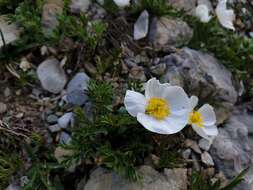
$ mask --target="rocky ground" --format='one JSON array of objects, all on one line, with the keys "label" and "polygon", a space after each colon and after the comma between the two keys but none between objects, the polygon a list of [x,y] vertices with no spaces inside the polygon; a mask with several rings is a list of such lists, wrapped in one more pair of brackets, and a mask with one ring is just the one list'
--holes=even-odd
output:
[{"label": "rocky ground", "polygon": [[[13,190],[67,189],[88,190],[203,190],[228,190],[233,188],[227,186],[232,179],[248,167],[242,181],[234,190],[253,190],[253,98],[253,1],[229,0],[229,7],[234,9],[236,16],[234,23],[236,31],[232,32],[221,27],[215,18],[209,23],[200,23],[194,16],[194,11],[198,3],[207,4],[213,11],[218,1],[200,0],[174,0],[160,1],[144,0],[142,6],[119,8],[110,0],[106,1],[73,0],[68,2],[63,0],[27,1],[18,0],[11,2],[0,0],[0,27],[1,31],[0,48],[0,189]],[[118,134],[119,138],[97,131],[88,131],[89,140],[81,141],[83,131],[79,129],[79,122],[94,126],[108,124],[113,118],[95,123],[96,113],[107,117],[106,113],[94,112],[96,105],[93,100],[89,81],[108,82],[114,90],[113,103],[109,105],[112,114],[124,112],[123,101],[126,89],[137,89],[141,92],[143,83],[152,77],[183,87],[188,94],[198,96],[201,102],[207,102],[214,106],[220,133],[212,143],[199,137],[188,127],[176,135],[169,136],[153,134],[142,130],[140,125],[126,119],[109,125],[123,129],[112,129],[112,134]],[[110,144],[110,151],[102,152],[96,149],[96,142],[106,145]],[[133,159],[133,164],[123,160],[132,149],[137,152]],[[62,162],[66,156],[78,156],[82,159],[71,160],[67,166]],[[130,148],[126,142],[139,142],[138,136],[143,142],[144,148],[137,145]],[[132,166],[140,177],[138,181],[126,178],[133,175]],[[99,91],[96,96],[101,95],[102,106],[107,94]],[[121,172],[122,166],[130,168],[127,175]],[[128,131],[124,126],[132,126],[139,128]],[[92,150],[86,148],[90,142],[95,144]],[[96,155],[87,157],[89,151]],[[80,108],[84,116],[78,115]],[[83,142],[83,144],[73,144],[73,142]],[[76,153],[77,147],[83,151]],[[241,181],[240,175],[236,180]]]}]

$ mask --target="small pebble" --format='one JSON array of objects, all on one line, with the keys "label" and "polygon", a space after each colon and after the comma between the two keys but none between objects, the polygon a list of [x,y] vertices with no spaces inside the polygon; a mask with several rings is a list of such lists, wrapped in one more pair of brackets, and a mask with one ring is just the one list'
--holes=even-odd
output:
[{"label": "small pebble", "polygon": [[29,181],[28,176],[22,176],[20,179],[20,183],[21,187],[24,187],[27,183],[28,185]]},{"label": "small pebble", "polygon": [[46,60],[39,65],[37,69],[37,75],[40,81],[43,88],[48,91],[55,94],[60,93],[63,89],[67,81],[67,77],[64,70],[61,66],[60,62],[55,58],[51,58]]},{"label": "small pebble", "polygon": [[11,92],[9,88],[7,88],[9,87],[5,88],[4,92],[4,96],[7,97],[9,97],[11,94]]},{"label": "small pebble", "polygon": [[149,25],[149,13],[145,10],[144,10],[139,17],[134,25],[134,40],[139,40],[146,37],[148,33]]},{"label": "small pebble", "polygon": [[0,103],[0,114],[2,114],[6,112],[7,110],[7,105],[5,103],[1,102]]},{"label": "small pebble", "polygon": [[185,159],[189,159],[190,156],[192,151],[190,150],[192,149],[187,149],[182,152],[182,157]]},{"label": "small pebble", "polygon": [[48,126],[49,131],[53,133],[58,132],[61,130],[61,129],[58,124],[54,124],[56,125],[52,125]]},{"label": "small pebble", "polygon": [[189,147],[194,151],[199,154],[203,153],[202,152],[200,149],[198,144],[196,144],[198,143],[192,140],[188,139],[185,141],[186,148],[187,147]]},{"label": "small pebble", "polygon": [[71,80],[68,84],[67,87],[67,94],[66,99],[67,97],[67,102],[74,105],[78,105],[80,106],[84,104],[88,99],[87,93],[85,91],[87,90],[89,81],[90,79],[86,73],[82,72],[81,73],[77,73]]},{"label": "small pebble", "polygon": [[58,119],[58,117],[56,115],[52,114],[48,116],[47,119],[46,119],[49,124],[53,124],[57,123]]},{"label": "small pebble", "polygon": [[200,171],[201,167],[198,161],[199,160],[197,156],[194,152],[192,152],[191,157],[193,161],[193,167],[196,171]]},{"label": "small pebble", "polygon": [[252,39],[253,37],[253,32],[249,32],[249,35]]},{"label": "small pebble", "polygon": [[21,187],[18,186],[14,184],[10,184],[5,190],[21,190]]},{"label": "small pebble", "polygon": [[16,114],[15,116],[16,118],[20,119],[24,117],[24,113],[21,112],[21,113]]},{"label": "small pebble", "polygon": [[69,128],[69,125],[73,126],[74,120],[73,113],[71,112],[67,113],[66,113],[58,119],[58,124],[61,128],[66,129],[68,126]]},{"label": "small pebble", "polygon": [[160,64],[158,65],[152,66],[150,69],[153,74],[158,75],[163,75],[165,72],[166,68],[166,64]]},{"label": "small pebble", "polygon": [[203,152],[205,153],[201,154],[201,158],[202,162],[208,166],[214,166],[214,162],[211,156],[208,152]]},{"label": "small pebble", "polygon": [[64,132],[61,132],[59,139],[60,143],[63,144],[67,144],[71,141],[71,137],[68,133]]},{"label": "small pebble", "polygon": [[209,150],[211,146],[211,142],[205,139],[201,139],[198,144],[201,149],[207,151]]}]

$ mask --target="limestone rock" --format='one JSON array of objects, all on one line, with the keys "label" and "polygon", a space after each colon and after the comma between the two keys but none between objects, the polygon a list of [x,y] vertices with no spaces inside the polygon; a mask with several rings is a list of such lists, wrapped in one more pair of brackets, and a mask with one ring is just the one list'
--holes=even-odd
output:
[{"label": "limestone rock", "polygon": [[[16,25],[12,23],[12,24],[9,23],[6,16],[5,15],[1,15],[3,16],[0,16],[0,28],[2,32],[6,45],[7,45],[15,41],[20,38],[19,37],[20,31]],[[0,38],[0,49],[2,48],[4,44],[1,37]]]},{"label": "limestone rock", "polygon": [[77,14],[81,13],[85,13],[88,9],[91,3],[91,1],[89,0],[71,0],[70,9],[71,12]]},{"label": "limestone rock", "polygon": [[225,175],[229,178],[231,178],[238,174],[242,170],[249,166],[251,167],[245,177],[245,182],[241,186],[236,189],[241,190],[252,190],[253,188],[252,183],[253,185],[253,156],[252,158],[253,152],[253,101],[246,104],[237,107],[231,116],[228,120],[223,128],[219,128],[219,133],[214,141],[211,149],[210,150],[211,155],[213,158],[217,167],[224,172]]},{"label": "limestone rock", "polygon": [[214,162],[211,156],[208,152],[203,152],[205,153],[201,154],[201,158],[202,162],[208,166],[214,166]]},{"label": "limestone rock", "polygon": [[183,21],[178,19],[171,19],[164,17],[162,17],[159,19],[155,17],[151,22],[150,29],[149,37],[150,41],[154,47],[155,48],[159,50],[160,49],[166,49],[172,46],[175,47],[181,46],[186,43],[190,41],[193,35],[193,32],[186,22]]},{"label": "limestone rock", "polygon": [[2,114],[6,112],[7,110],[7,105],[5,103],[1,102],[0,103],[0,114]]},{"label": "limestone rock", "polygon": [[197,2],[197,0],[167,0],[168,5],[169,5],[179,10],[183,10],[187,12],[188,13],[192,13],[196,6]]},{"label": "limestone rock", "polygon": [[37,69],[37,74],[39,79],[41,83],[43,88],[48,91],[56,94],[62,91],[67,81],[67,77],[65,73],[58,60],[54,58],[50,58],[41,63]]},{"label": "limestone rock", "polygon": [[203,138],[199,140],[201,141],[198,142],[199,147],[204,150],[207,151],[209,150],[212,144],[211,142]]},{"label": "limestone rock", "polygon": [[58,25],[59,24],[57,16],[63,12],[64,2],[63,0],[47,0],[44,5],[43,7],[42,18],[43,31],[46,35],[50,35],[52,32]]},{"label": "limestone rock", "polygon": [[88,84],[90,79],[85,73],[81,72],[75,75],[68,84],[67,87],[67,102],[70,103],[74,105],[78,105],[80,106],[84,104],[88,99],[88,97],[86,91],[88,87]]},{"label": "limestone rock", "polygon": [[69,126],[73,126],[74,122],[74,114],[71,112],[67,112],[69,113],[66,113],[58,119],[58,124],[61,128],[65,129],[69,127]]},{"label": "limestone rock", "polygon": [[148,33],[149,21],[149,13],[145,10],[144,10],[139,17],[134,25],[134,40],[139,40],[146,37]]},{"label": "limestone rock", "polygon": [[18,186],[14,184],[12,184],[8,186],[5,190],[21,190],[21,187]]},{"label": "limestone rock", "polygon": [[168,55],[161,59],[160,64],[166,64],[167,68],[166,73],[162,77],[163,82],[169,82],[173,85],[180,85],[186,90],[189,95],[194,95],[198,96],[201,102],[209,103],[214,107],[216,114],[218,123],[222,123],[223,121],[227,119],[233,107],[237,100],[237,93],[233,85],[231,72],[228,70],[221,64],[211,55],[187,48],[183,48],[182,50],[176,53]]},{"label": "limestone rock", "polygon": [[82,190],[158,190],[156,189],[163,190],[187,190],[187,169],[164,169],[164,173],[160,173],[155,170],[149,166],[141,166],[138,171],[142,179],[142,183],[138,183],[130,182],[114,173],[102,168],[99,168],[92,172],[90,178]]}]

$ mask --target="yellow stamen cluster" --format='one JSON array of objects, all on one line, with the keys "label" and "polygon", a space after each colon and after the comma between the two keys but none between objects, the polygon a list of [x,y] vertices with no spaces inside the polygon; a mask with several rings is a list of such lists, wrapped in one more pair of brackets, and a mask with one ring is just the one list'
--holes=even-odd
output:
[{"label": "yellow stamen cluster", "polygon": [[145,113],[157,119],[157,120],[161,120],[166,118],[170,113],[170,109],[168,104],[166,100],[161,98],[157,98],[153,97],[148,100],[148,103],[146,108]]},{"label": "yellow stamen cluster", "polygon": [[204,127],[203,123],[203,119],[201,113],[197,111],[194,111],[190,113],[189,120],[189,124],[194,124],[199,127]]}]

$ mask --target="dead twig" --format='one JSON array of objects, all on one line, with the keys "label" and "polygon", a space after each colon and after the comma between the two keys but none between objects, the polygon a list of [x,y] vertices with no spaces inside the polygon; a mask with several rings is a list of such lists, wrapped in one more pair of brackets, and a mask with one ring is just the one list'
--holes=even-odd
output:
[{"label": "dead twig", "polygon": [[14,135],[20,137],[20,136],[25,138],[29,138],[29,137],[22,133],[17,132],[11,129],[8,125],[9,124],[7,124],[0,120],[0,132],[1,130]]}]

